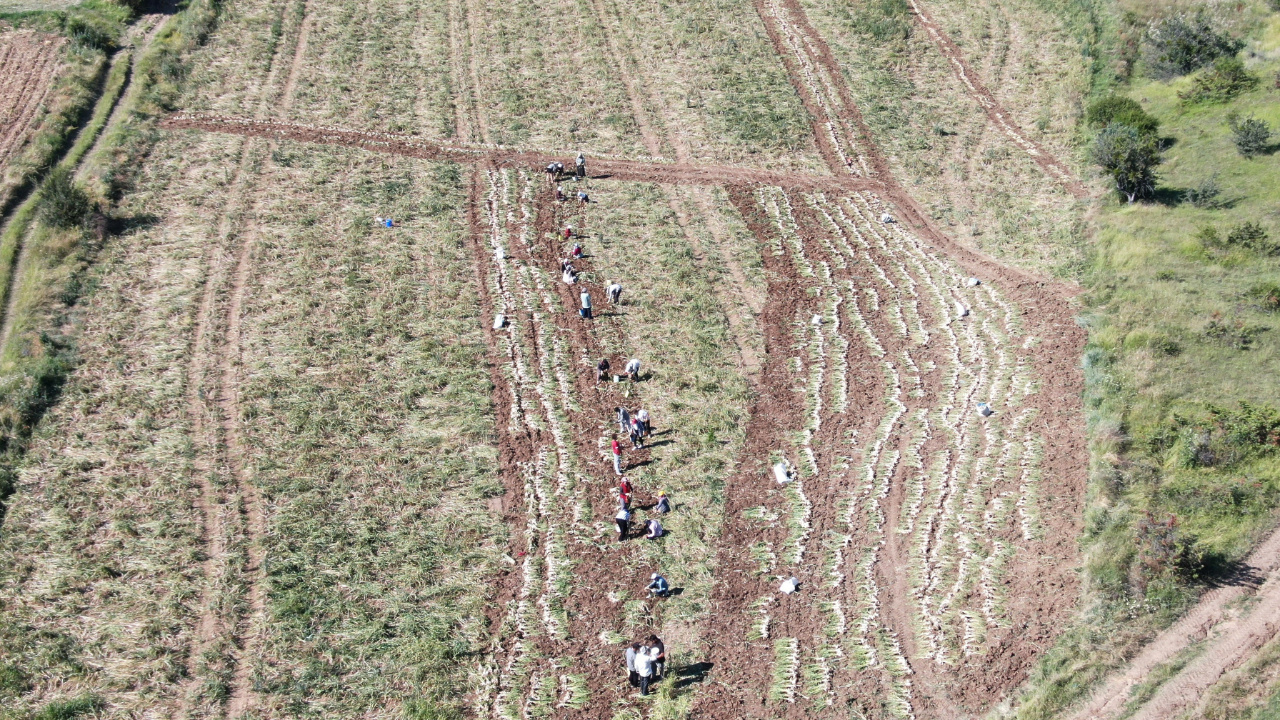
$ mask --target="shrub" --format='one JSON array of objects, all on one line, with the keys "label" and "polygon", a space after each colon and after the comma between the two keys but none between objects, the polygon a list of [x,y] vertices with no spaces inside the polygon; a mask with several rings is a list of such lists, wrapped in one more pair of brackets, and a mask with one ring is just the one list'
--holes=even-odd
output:
[{"label": "shrub", "polygon": [[1182,14],[1155,19],[1148,25],[1144,38],[1144,57],[1150,73],[1157,78],[1166,79],[1190,73],[1211,63],[1221,57],[1234,55],[1243,48],[1244,43],[1214,29],[1206,14],[1202,11],[1195,14]]},{"label": "shrub", "polygon": [[1086,116],[1089,124],[1096,127],[1105,127],[1113,123],[1117,123],[1131,127],[1145,134],[1154,134],[1158,131],[1159,121],[1145,111],[1138,102],[1130,98],[1118,95],[1111,95],[1094,101],[1089,107]]},{"label": "shrub", "polygon": [[1217,175],[1213,174],[1186,191],[1186,198],[1193,206],[1204,209],[1215,208],[1218,204],[1218,198],[1222,192],[1217,180]]},{"label": "shrub", "polygon": [[1226,241],[1228,245],[1242,247],[1265,254],[1274,254],[1277,248],[1275,244],[1270,241],[1268,234],[1259,223],[1245,222],[1232,228],[1227,234]]},{"label": "shrub", "polygon": [[1093,159],[1115,182],[1117,191],[1131,203],[1140,198],[1151,197],[1155,188],[1155,169],[1162,161],[1157,139],[1151,135],[1142,133],[1127,125],[1112,123],[1105,128],[1096,139],[1093,151]]},{"label": "shrub", "polygon": [[1225,57],[1215,60],[1211,68],[1204,70],[1195,77],[1191,88],[1177,94],[1184,104],[1211,103],[1220,103],[1225,102],[1255,87],[1259,81],[1257,77],[1249,73],[1240,59],[1235,57]]},{"label": "shrub", "polygon": [[1265,121],[1252,117],[1241,120],[1237,114],[1233,113],[1227,117],[1227,124],[1233,134],[1233,139],[1239,153],[1243,156],[1249,158],[1266,153],[1273,133],[1270,127]]},{"label": "shrub", "polygon": [[1254,285],[1247,294],[1252,297],[1257,298],[1262,308],[1270,312],[1280,312],[1280,284],[1273,282],[1265,282]]},{"label": "shrub", "polygon": [[39,204],[39,215],[41,222],[52,227],[65,228],[73,227],[83,223],[91,210],[91,202],[86,192],[76,184],[69,169],[65,168],[56,168],[50,174],[41,188]]}]

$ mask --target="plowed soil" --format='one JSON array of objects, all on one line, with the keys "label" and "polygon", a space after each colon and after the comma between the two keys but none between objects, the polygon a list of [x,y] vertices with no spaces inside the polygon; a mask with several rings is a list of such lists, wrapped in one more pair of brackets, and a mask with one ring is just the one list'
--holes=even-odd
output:
[{"label": "plowed soil", "polygon": [[64,39],[55,36],[23,30],[0,34],[0,66],[5,70],[0,76],[0,172],[21,149],[34,129],[47,95],[61,65],[60,54]]}]

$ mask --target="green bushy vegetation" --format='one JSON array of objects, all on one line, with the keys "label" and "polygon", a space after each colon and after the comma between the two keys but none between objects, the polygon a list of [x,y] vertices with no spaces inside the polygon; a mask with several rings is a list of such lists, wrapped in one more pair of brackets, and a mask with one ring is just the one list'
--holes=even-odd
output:
[{"label": "green bushy vegetation", "polygon": [[1232,57],[1244,46],[1244,42],[1223,32],[1216,27],[1206,12],[1200,11],[1193,13],[1182,13],[1160,17],[1152,21],[1146,29],[1144,53],[1147,70],[1156,78],[1167,79],[1192,72],[1219,59]]},{"label": "green bushy vegetation", "polygon": [[[1096,248],[1082,278],[1090,343],[1084,361],[1092,459],[1084,538],[1086,595],[1079,617],[1041,661],[1015,714],[1025,718],[1048,718],[1080,699],[1111,668],[1158,629],[1173,621],[1206,587],[1246,555],[1263,532],[1272,527],[1280,498],[1280,460],[1274,432],[1280,419],[1280,332],[1273,307],[1280,307],[1274,198],[1280,191],[1280,169],[1237,152],[1231,117],[1250,117],[1273,126],[1280,118],[1274,90],[1254,83],[1225,94],[1220,101],[1188,103],[1184,100],[1215,66],[1190,77],[1176,76],[1209,65],[1238,67],[1234,55],[1242,45],[1197,19],[1184,16],[1172,25],[1188,24],[1204,45],[1159,79],[1133,79],[1122,91],[1159,122],[1164,162],[1149,202],[1107,202],[1095,223]],[[1268,49],[1280,42],[1280,23],[1269,20],[1251,29],[1249,73],[1269,78],[1280,66]]]},{"label": "green bushy vegetation", "polygon": [[1113,123],[1130,127],[1142,134],[1153,135],[1157,133],[1159,128],[1159,121],[1145,111],[1139,103],[1131,98],[1116,94],[1110,94],[1094,101],[1090,104],[1086,113],[1086,119],[1090,125],[1099,128],[1105,128]]},{"label": "green bushy vegetation", "polygon": [[1238,57],[1220,57],[1207,69],[1195,74],[1191,88],[1179,93],[1179,97],[1183,103],[1189,105],[1199,103],[1223,103],[1259,85],[1259,79],[1245,69],[1244,64]]}]

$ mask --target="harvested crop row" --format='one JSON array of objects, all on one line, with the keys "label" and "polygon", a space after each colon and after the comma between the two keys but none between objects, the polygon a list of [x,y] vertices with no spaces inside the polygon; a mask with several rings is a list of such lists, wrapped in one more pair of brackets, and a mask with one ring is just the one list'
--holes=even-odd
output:
[{"label": "harvested crop row", "polygon": [[[745,562],[722,554],[734,582],[718,597],[741,618],[725,622],[755,639],[724,642],[727,685],[712,691],[700,707],[708,713],[791,714],[787,706],[843,704],[867,693],[883,694],[892,713],[906,718],[930,711],[953,665],[999,651],[1010,627],[1022,622],[1004,596],[1011,559],[1035,558],[1040,546],[1028,518],[1038,515],[1039,435],[1030,429],[1039,401],[1031,373],[1033,343],[1010,301],[988,283],[968,283],[960,267],[900,224],[883,219],[892,210],[874,195],[858,193],[834,197],[764,188],[749,196],[737,194],[739,207],[771,249],[766,255],[779,279],[770,292],[792,299],[787,312],[766,329],[771,350],[765,372],[767,393],[793,391],[798,414],[747,444],[769,448],[759,459],[749,459],[736,482],[746,496],[738,508],[728,507],[726,537],[747,533],[752,551]],[[766,652],[760,642],[795,643],[775,646],[771,681],[739,660]],[[773,682],[775,709],[760,708],[745,689]],[[795,469],[789,481],[780,487],[765,467],[781,461]],[[800,580],[800,593],[775,596],[778,581],[793,576]],[[795,692],[785,690],[794,656],[804,681]],[[980,401],[996,409],[989,418],[978,413]]]}]

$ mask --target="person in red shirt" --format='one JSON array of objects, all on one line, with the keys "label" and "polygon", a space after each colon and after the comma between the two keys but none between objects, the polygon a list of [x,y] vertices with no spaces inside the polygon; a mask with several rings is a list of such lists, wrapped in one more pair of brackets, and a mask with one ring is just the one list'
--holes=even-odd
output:
[{"label": "person in red shirt", "polygon": [[622,474],[622,453],[620,445],[615,435],[612,441],[611,446],[614,467],[616,475],[621,476]]},{"label": "person in red shirt", "polygon": [[619,491],[620,501],[623,507],[629,507],[633,490],[631,482],[625,476],[621,478],[619,485]]}]

